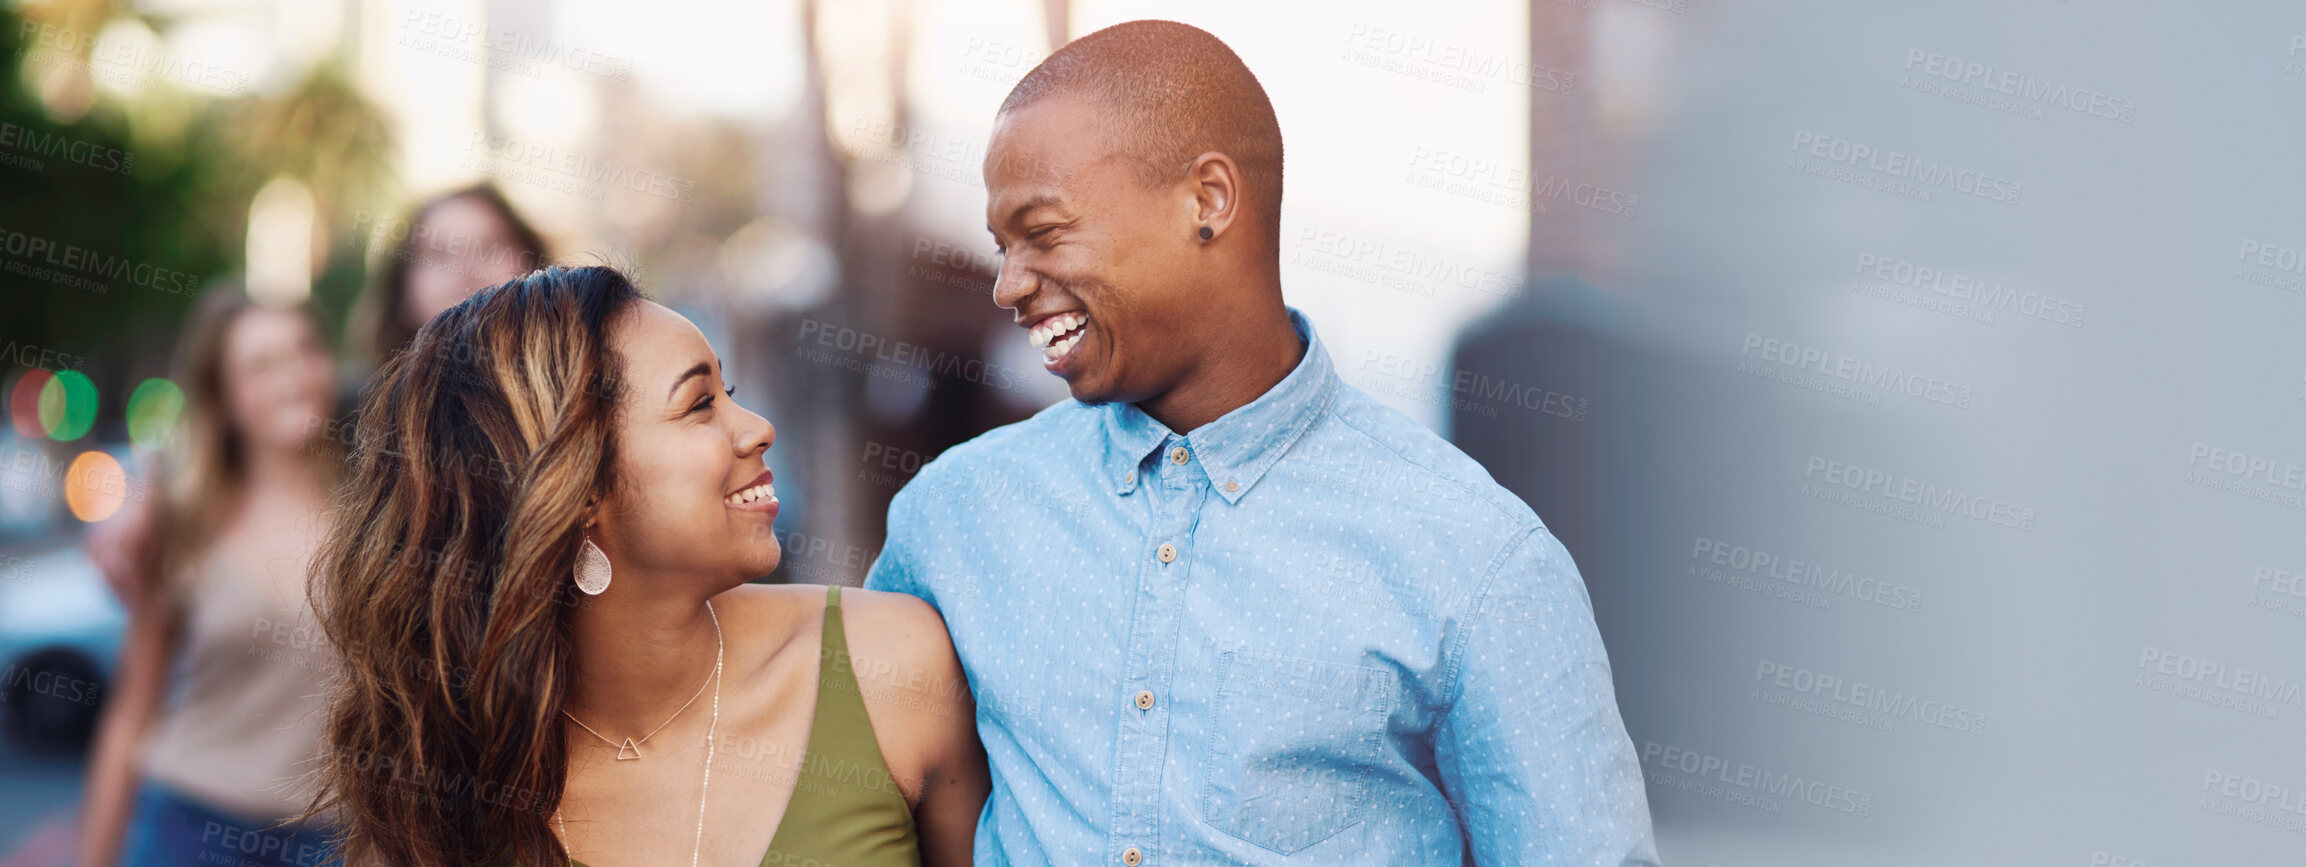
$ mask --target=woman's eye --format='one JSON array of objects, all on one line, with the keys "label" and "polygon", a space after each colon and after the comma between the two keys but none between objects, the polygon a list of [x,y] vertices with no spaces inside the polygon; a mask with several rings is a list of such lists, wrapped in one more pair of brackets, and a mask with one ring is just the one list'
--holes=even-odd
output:
[{"label": "woman's eye", "polygon": [[694,413],[706,410],[710,408],[714,398],[709,392],[696,404],[691,408],[690,413]]},{"label": "woman's eye", "polygon": [[733,399],[735,390],[733,383],[724,387],[723,392],[728,396]]}]

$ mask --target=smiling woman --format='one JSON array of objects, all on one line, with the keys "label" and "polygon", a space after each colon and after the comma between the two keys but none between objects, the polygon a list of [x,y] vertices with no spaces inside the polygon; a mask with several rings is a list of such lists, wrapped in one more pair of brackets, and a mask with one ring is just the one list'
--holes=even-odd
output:
[{"label": "smiling woman", "polygon": [[[648,300],[613,268],[549,268],[483,291],[432,320],[377,376],[358,430],[353,472],[314,574],[314,598],[348,671],[334,697],[320,811],[341,822],[349,864],[558,863],[580,855],[594,864],[666,863],[688,848],[692,863],[916,864],[965,863],[988,782],[968,692],[941,619],[913,597],[746,584],[778,565],[777,496],[764,459],[776,428],[735,402],[713,349],[689,320]],[[848,661],[852,649],[896,681],[868,690]],[[477,474],[443,470],[477,461],[509,471]]]}]

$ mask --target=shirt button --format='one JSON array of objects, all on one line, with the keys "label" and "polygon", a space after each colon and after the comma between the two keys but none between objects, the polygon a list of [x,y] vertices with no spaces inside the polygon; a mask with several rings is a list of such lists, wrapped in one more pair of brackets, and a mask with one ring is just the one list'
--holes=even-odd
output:
[{"label": "shirt button", "polygon": [[1133,483],[1135,479],[1135,473],[1132,469],[1125,477],[1125,484]]},{"label": "shirt button", "polygon": [[1191,455],[1185,447],[1180,446],[1174,448],[1170,454],[1170,458],[1174,464],[1182,465],[1186,463]]},{"label": "shirt button", "polygon": [[1135,695],[1135,704],[1141,710],[1150,710],[1155,702],[1155,696],[1150,690],[1142,690]]},{"label": "shirt button", "polygon": [[1161,562],[1166,563],[1172,562],[1176,559],[1177,553],[1173,544],[1163,543],[1158,550],[1158,556]]},{"label": "shirt button", "polygon": [[1142,856],[1140,850],[1135,847],[1128,847],[1122,854],[1122,863],[1128,867],[1137,867],[1142,861]]},{"label": "shirt button", "polygon": [[1224,486],[1226,491],[1231,492],[1237,492],[1240,486],[1238,482],[1227,481]]}]

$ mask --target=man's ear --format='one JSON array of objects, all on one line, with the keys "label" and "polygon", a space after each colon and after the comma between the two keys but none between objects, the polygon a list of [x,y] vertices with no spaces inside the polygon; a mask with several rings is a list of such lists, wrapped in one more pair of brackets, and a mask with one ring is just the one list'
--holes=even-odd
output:
[{"label": "man's ear", "polygon": [[1195,226],[1191,230],[1197,232],[1204,226],[1208,229],[1206,240],[1212,240],[1223,235],[1240,212],[1242,181],[1238,166],[1230,157],[1220,152],[1211,151],[1200,154],[1187,167],[1187,181],[1193,197]]}]

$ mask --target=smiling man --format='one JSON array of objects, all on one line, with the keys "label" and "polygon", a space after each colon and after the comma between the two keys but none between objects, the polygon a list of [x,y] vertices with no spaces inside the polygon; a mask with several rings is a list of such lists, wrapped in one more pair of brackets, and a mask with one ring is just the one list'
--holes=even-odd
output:
[{"label": "smiling man", "polygon": [[1067,44],[1023,78],[1000,108],[986,162],[989,228],[1003,255],[994,295],[1075,398],[945,452],[897,496],[869,587],[917,594],[943,612],[973,690],[995,784],[974,841],[982,864],[1653,865],[1656,856],[1638,762],[1616,707],[1610,670],[1578,569],[1536,515],[1457,448],[1340,380],[1310,321],[1283,302],[1279,265],[1282,146],[1276,115],[1255,76],[1214,36],[1182,24],[1139,20]]}]

